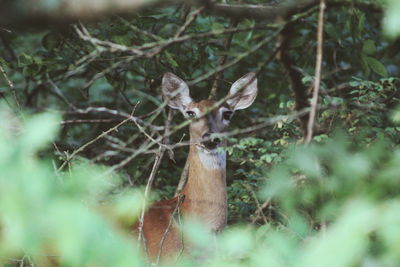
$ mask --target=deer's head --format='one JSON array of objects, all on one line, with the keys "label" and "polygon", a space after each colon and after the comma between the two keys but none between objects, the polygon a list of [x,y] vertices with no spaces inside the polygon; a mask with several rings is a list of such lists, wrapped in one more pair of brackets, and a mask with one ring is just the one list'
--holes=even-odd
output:
[{"label": "deer's head", "polygon": [[203,100],[196,103],[190,96],[189,87],[182,79],[171,73],[167,73],[163,75],[162,84],[162,91],[164,99],[167,101],[169,106],[174,109],[180,110],[184,117],[188,119],[192,119],[190,126],[190,135],[191,143],[194,143],[200,149],[210,152],[214,151],[222,143],[220,138],[212,136],[214,134],[219,134],[223,132],[229,124],[232,117],[235,111],[249,107],[253,102],[257,94],[257,80],[254,73],[249,73],[239,79],[232,85],[228,94],[223,101]]}]

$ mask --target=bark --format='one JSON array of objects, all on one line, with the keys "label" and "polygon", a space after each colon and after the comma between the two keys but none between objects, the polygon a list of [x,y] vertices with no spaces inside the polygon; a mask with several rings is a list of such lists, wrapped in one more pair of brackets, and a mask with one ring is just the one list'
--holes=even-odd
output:
[{"label": "bark", "polygon": [[[274,22],[281,19],[286,19],[295,14],[301,12],[318,5],[319,0],[288,0],[279,5],[242,5],[216,4],[210,0],[193,0],[189,1],[179,0],[57,0],[52,1],[30,0],[0,0],[0,30],[5,29],[46,29],[54,27],[59,28],[65,27],[69,24],[78,21],[91,21],[102,20],[106,16],[118,14],[123,15],[135,12],[143,8],[154,6],[159,7],[183,2],[188,5],[199,6],[205,6],[210,14],[238,19],[248,18],[270,22]],[[382,8],[379,4],[369,3],[365,3],[361,1],[346,1],[348,0],[336,1],[331,0],[327,2],[327,8],[336,7],[349,6],[376,12],[381,12]]]}]

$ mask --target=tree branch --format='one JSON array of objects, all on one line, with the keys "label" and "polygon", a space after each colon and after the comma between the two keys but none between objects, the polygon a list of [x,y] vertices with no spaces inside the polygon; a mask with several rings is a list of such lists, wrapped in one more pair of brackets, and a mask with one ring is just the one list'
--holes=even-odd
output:
[{"label": "tree branch", "polygon": [[106,0],[60,0],[52,1],[50,6],[47,1],[31,0],[14,0],[12,1],[0,1],[0,25],[7,28],[33,29],[55,27],[64,27],[69,24],[78,20],[92,21],[98,19],[105,19],[100,16],[115,14],[123,14],[154,5],[158,6],[163,5],[170,4],[175,1],[145,0],[118,0],[114,1]]},{"label": "tree branch", "polygon": [[[209,95],[209,99],[211,99],[215,97],[217,93],[218,84],[219,80],[223,78],[223,72],[217,72],[215,75],[212,87]],[[224,44],[224,48],[226,54],[229,51],[233,37],[234,33],[233,31],[232,33],[225,37]],[[220,57],[218,61],[218,65],[219,67],[223,66],[226,62],[228,56],[225,54]],[[229,29],[230,28],[234,28],[238,25],[238,21],[236,19],[232,19],[230,23]]]},{"label": "tree branch", "polygon": [[317,45],[317,50],[316,65],[315,72],[314,87],[313,96],[311,100],[311,108],[308,122],[307,127],[307,134],[305,139],[305,143],[308,144],[310,143],[313,135],[313,131],[314,127],[316,114],[317,110],[319,90],[320,86],[321,78],[322,60],[323,52],[323,39],[324,17],[324,12],[326,7],[325,4],[325,0],[320,0],[320,8],[318,24]]},{"label": "tree branch", "polygon": [[[63,0],[53,1],[51,6],[46,5],[47,1],[29,0],[15,0],[13,1],[0,1],[0,24],[4,28],[35,29],[62,28],[71,23],[78,21],[92,21],[104,19],[104,16],[115,14],[122,15],[126,15],[135,11],[153,6],[159,7],[183,2],[183,0],[121,0],[113,1],[111,5],[109,0]],[[190,5],[202,7],[206,7],[209,12],[216,15],[238,19],[248,18],[265,21],[273,22],[282,19],[286,19],[295,14],[301,12],[318,5],[319,0],[308,0],[286,1],[282,4],[278,5],[241,5],[217,4],[210,0],[191,0],[193,1],[184,1]],[[367,3],[357,0],[352,1],[344,0],[337,1],[331,0],[327,3],[327,8],[334,7],[350,6],[375,12],[382,12],[382,8],[379,4]]]},{"label": "tree branch", "polygon": [[269,6],[263,5],[241,5],[219,4],[215,4],[210,1],[206,1],[206,6],[210,12],[219,15],[238,19],[245,18],[250,18],[258,20],[269,21],[275,21],[282,18],[286,19],[287,18],[294,14],[305,10],[317,4],[319,0],[300,0],[296,1],[287,1],[280,5]]}]

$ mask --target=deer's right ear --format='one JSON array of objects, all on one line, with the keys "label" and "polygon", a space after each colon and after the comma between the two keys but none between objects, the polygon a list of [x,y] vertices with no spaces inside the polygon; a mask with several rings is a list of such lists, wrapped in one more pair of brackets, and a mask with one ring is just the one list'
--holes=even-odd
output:
[{"label": "deer's right ear", "polygon": [[177,76],[171,73],[165,73],[162,80],[162,94],[165,100],[172,109],[178,109],[182,111],[186,109],[189,104],[193,101],[189,93],[189,88],[187,84],[181,79]]}]

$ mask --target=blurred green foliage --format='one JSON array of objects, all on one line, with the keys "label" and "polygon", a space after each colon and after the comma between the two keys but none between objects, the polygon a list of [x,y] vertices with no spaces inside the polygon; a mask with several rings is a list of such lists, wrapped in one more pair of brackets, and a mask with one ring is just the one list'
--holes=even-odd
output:
[{"label": "blurred green foliage", "polygon": [[[41,266],[52,265],[58,262],[63,266],[145,266],[132,234],[125,229],[139,212],[143,198],[137,189],[146,183],[154,158],[152,153],[142,154],[114,172],[112,168],[133,154],[147,139],[133,123],[127,123],[88,146],[59,172],[58,167],[75,151],[120,122],[122,118],[106,112],[79,113],[74,108],[102,107],[142,117],[147,132],[153,134],[148,125],[163,125],[167,117],[166,109],[154,110],[162,105],[159,85],[163,73],[170,70],[189,82],[216,68],[220,57],[225,54],[231,60],[255,46],[264,38],[274,34],[278,26],[245,18],[237,23],[239,28],[254,28],[233,34],[232,44],[228,50],[224,48],[225,35],[219,34],[198,38],[198,34],[223,30],[231,24],[230,19],[214,16],[205,12],[200,14],[184,33],[193,36],[184,42],[170,45],[154,58],[143,58],[127,61],[131,54],[106,48],[81,39],[72,26],[38,33],[6,32],[0,29],[0,64],[6,76],[13,84],[19,104],[14,101],[13,91],[5,79],[0,79],[0,94],[5,100],[0,116],[0,264],[7,264],[18,258]],[[310,146],[301,146],[301,132],[295,120],[283,118],[270,126],[245,134],[229,136],[228,169],[229,227],[216,239],[195,223],[186,223],[186,233],[198,250],[198,259],[182,259],[181,266],[398,266],[400,239],[399,165],[400,158],[399,57],[399,2],[387,0],[383,6],[385,13],[355,5],[328,9],[326,13],[323,72],[318,119],[318,132]],[[230,128],[240,129],[265,122],[272,116],[290,114],[295,104],[288,81],[277,61],[267,61],[276,47],[276,39],[225,70],[223,79],[218,83],[218,97],[225,96],[231,82],[246,73],[262,66],[259,76],[259,95],[251,108],[236,113]],[[167,6],[144,10],[136,14],[124,17],[115,16],[96,23],[85,25],[91,36],[120,45],[138,47],[168,40],[178,31],[188,16],[185,6]],[[312,86],[315,64],[317,15],[314,11],[296,23],[290,47],[296,66],[302,73],[304,86]],[[186,147],[174,149],[174,160],[164,157],[152,189],[162,198],[172,197],[187,155]],[[213,81],[212,76],[190,87],[195,99],[207,98]],[[186,129],[172,134],[171,143],[187,139]],[[179,125],[183,119],[175,114],[172,125]],[[377,5],[376,1],[358,1],[363,3]],[[261,1],[244,1],[255,4]],[[263,213],[258,210],[264,204]]]},{"label": "blurred green foliage", "polygon": [[[388,138],[379,138],[367,145],[359,136],[349,137],[338,131],[334,137],[325,140],[320,144],[292,146],[282,161],[270,170],[261,164],[259,165],[264,174],[261,199],[269,199],[275,218],[267,217],[266,225],[258,226],[238,226],[230,227],[216,239],[199,225],[189,222],[184,223],[185,232],[197,250],[192,254],[202,258],[206,252],[205,266],[366,266],[373,265],[396,266],[399,260],[400,232],[400,188],[398,180],[400,165],[400,150],[392,146]],[[3,108],[0,113],[3,123],[0,129],[1,166],[0,185],[0,259],[3,264],[18,256],[42,266],[51,266],[57,262],[67,266],[144,266],[133,236],[117,229],[120,214],[137,216],[142,199],[138,193],[128,192],[111,193],[118,185],[119,178],[112,174],[106,175],[108,169],[83,162],[75,162],[69,172],[61,173],[56,170],[49,160],[38,158],[37,152],[51,142],[57,127],[57,116],[46,114],[25,118],[21,125],[17,122],[10,111]],[[258,139],[249,139],[241,143],[245,147],[260,143]],[[185,266],[193,260],[183,257],[182,262],[174,266]]]},{"label": "blurred green foliage", "polygon": [[387,35],[393,38],[397,36],[399,36],[400,32],[399,28],[400,26],[400,19],[398,15],[400,11],[400,5],[399,1],[393,0],[386,0],[386,5],[385,12],[386,12],[384,20],[384,29]]},{"label": "blurred green foliage", "polygon": [[[129,266],[142,264],[139,253],[132,239],[130,240],[116,230],[118,211],[130,217],[130,224],[138,213],[141,200],[140,194],[131,191],[129,197],[122,193],[117,197],[112,198],[108,196],[111,189],[117,187],[118,181],[112,174],[105,175],[105,167],[100,168],[84,162],[77,163],[67,172],[59,173],[49,159],[40,159],[37,155],[38,151],[48,145],[53,139],[58,128],[59,117],[52,114],[42,114],[24,119],[22,125],[14,118],[12,112],[3,107],[0,111],[1,124],[0,129],[0,200],[0,265],[22,256],[29,262],[36,263],[40,266],[50,266],[57,262],[64,266],[80,266],[85,265],[108,266]],[[113,213],[108,216],[99,212],[105,204]],[[125,204],[120,204],[123,198]],[[124,205],[130,205],[128,210]]]}]

